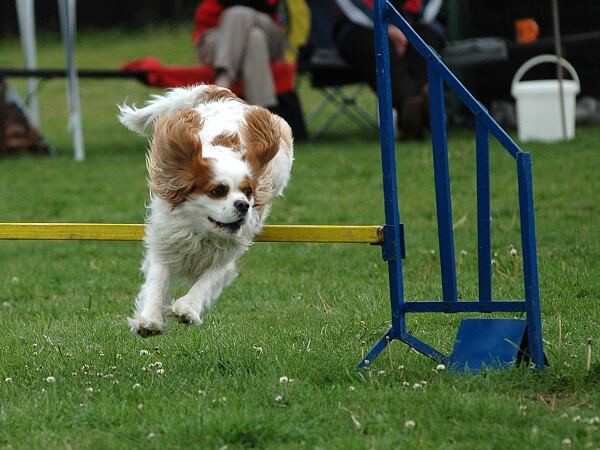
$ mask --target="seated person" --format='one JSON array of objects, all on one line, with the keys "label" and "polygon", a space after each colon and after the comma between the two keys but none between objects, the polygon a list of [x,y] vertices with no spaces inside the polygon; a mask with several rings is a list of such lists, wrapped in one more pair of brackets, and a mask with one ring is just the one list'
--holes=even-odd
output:
[{"label": "seated person", "polygon": [[282,25],[277,20],[277,11],[279,0],[202,0],[198,5],[195,12],[195,28],[193,34],[194,43],[199,61],[203,64],[213,65],[215,72],[215,84],[229,89],[236,80],[242,81],[245,100],[249,103],[277,110],[277,99],[274,80],[270,68],[270,63],[283,58],[287,47],[286,35]]},{"label": "seated person", "polygon": [[[388,25],[388,32],[390,51],[390,67],[392,98],[392,104],[397,114],[397,122],[400,139],[422,139],[425,135],[428,119],[427,84],[427,64],[414,48],[408,44],[406,37],[396,26]],[[334,28],[334,40],[342,57],[353,67],[362,74],[365,80],[376,92],[376,67],[372,13],[372,0],[335,0],[339,11],[339,17]],[[391,3],[407,20],[424,40],[439,52],[444,47],[444,39],[433,23],[441,4],[441,0],[431,0],[424,11],[422,0],[395,0]]]}]

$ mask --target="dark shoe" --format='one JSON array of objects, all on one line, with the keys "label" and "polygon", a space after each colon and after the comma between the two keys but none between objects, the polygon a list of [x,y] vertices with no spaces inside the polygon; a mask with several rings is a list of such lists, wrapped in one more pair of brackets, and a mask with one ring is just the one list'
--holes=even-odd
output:
[{"label": "dark shoe", "polygon": [[404,102],[399,120],[398,129],[399,127],[399,140],[421,140],[425,138],[427,129],[428,113],[426,97],[425,95],[413,96]]}]

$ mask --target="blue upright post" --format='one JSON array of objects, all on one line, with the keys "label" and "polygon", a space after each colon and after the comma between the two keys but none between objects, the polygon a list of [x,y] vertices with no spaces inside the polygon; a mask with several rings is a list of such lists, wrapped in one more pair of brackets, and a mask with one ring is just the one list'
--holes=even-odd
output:
[{"label": "blue upright post", "polygon": [[440,261],[442,281],[442,297],[444,301],[458,301],[456,278],[456,271],[450,186],[448,154],[443,81],[432,65],[428,65],[429,98],[433,153],[434,171],[438,228]]},{"label": "blue upright post", "polygon": [[384,10],[388,4],[384,1],[375,1],[374,6],[374,34],[376,54],[377,88],[379,99],[379,112],[385,217],[384,240],[384,257],[388,264],[390,299],[392,315],[392,327],[388,332],[360,363],[358,368],[363,368],[383,350],[391,339],[399,337],[405,333],[405,317],[402,307],[404,300],[401,253],[400,222],[397,189],[394,132],[391,99],[391,90],[389,74],[389,48]]},{"label": "blue upright post", "polygon": [[477,207],[478,225],[477,229],[478,241],[478,253],[479,301],[492,301],[492,295],[491,250],[491,219],[490,196],[490,173],[489,150],[489,132],[480,119],[476,119],[476,145],[477,177]]},{"label": "blue upright post", "polygon": [[527,317],[528,348],[530,353],[529,357],[538,369],[543,369],[545,364],[543,348],[538,273],[537,256],[533,202],[533,191],[531,167],[531,157],[529,153],[520,152],[517,156],[517,161],[521,230],[524,278],[524,289]]}]

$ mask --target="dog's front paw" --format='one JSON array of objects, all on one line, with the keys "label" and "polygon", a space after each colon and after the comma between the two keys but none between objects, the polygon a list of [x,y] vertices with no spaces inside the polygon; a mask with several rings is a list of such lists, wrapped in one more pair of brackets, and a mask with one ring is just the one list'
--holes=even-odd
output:
[{"label": "dog's front paw", "polygon": [[131,332],[145,338],[156,335],[162,334],[164,330],[164,324],[159,320],[155,319],[151,319],[139,316],[134,316],[136,317],[128,318],[128,324],[130,328]]},{"label": "dog's front paw", "polygon": [[172,305],[171,310],[173,316],[179,323],[199,325],[203,323],[202,319],[194,304],[187,300],[179,299]]}]

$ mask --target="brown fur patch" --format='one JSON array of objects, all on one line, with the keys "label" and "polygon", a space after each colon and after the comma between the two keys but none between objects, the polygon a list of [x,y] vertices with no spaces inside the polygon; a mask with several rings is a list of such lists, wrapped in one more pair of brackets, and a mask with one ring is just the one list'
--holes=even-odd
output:
[{"label": "brown fur patch", "polygon": [[240,138],[239,133],[233,131],[231,132],[224,132],[214,137],[211,143],[216,146],[221,146],[229,148],[235,151],[241,151],[241,142]]},{"label": "brown fur patch", "polygon": [[191,109],[186,109],[159,118],[156,122],[149,152],[146,159],[149,178],[149,187],[153,193],[174,205],[180,204],[193,192],[204,188],[212,178],[212,172],[209,162],[202,159],[202,146],[198,135],[203,125],[203,119],[197,112]]},{"label": "brown fur patch", "polygon": [[213,85],[208,86],[198,95],[197,100],[198,103],[206,103],[218,101],[225,99],[230,99],[235,100],[242,103],[246,103],[238,97],[228,89],[220,87]]},{"label": "brown fur patch", "polygon": [[[242,193],[246,194],[249,198],[254,195],[255,188],[255,184],[251,178],[247,177],[240,184],[238,188]],[[247,192],[249,189],[251,193],[248,196]]]},{"label": "brown fur patch", "polygon": [[277,122],[277,118],[266,109],[259,107],[254,107],[246,111],[244,118],[245,120],[241,127],[242,143],[246,149],[245,158],[252,168],[256,177],[259,177],[266,166],[277,153],[280,147],[281,133],[281,128]]}]

